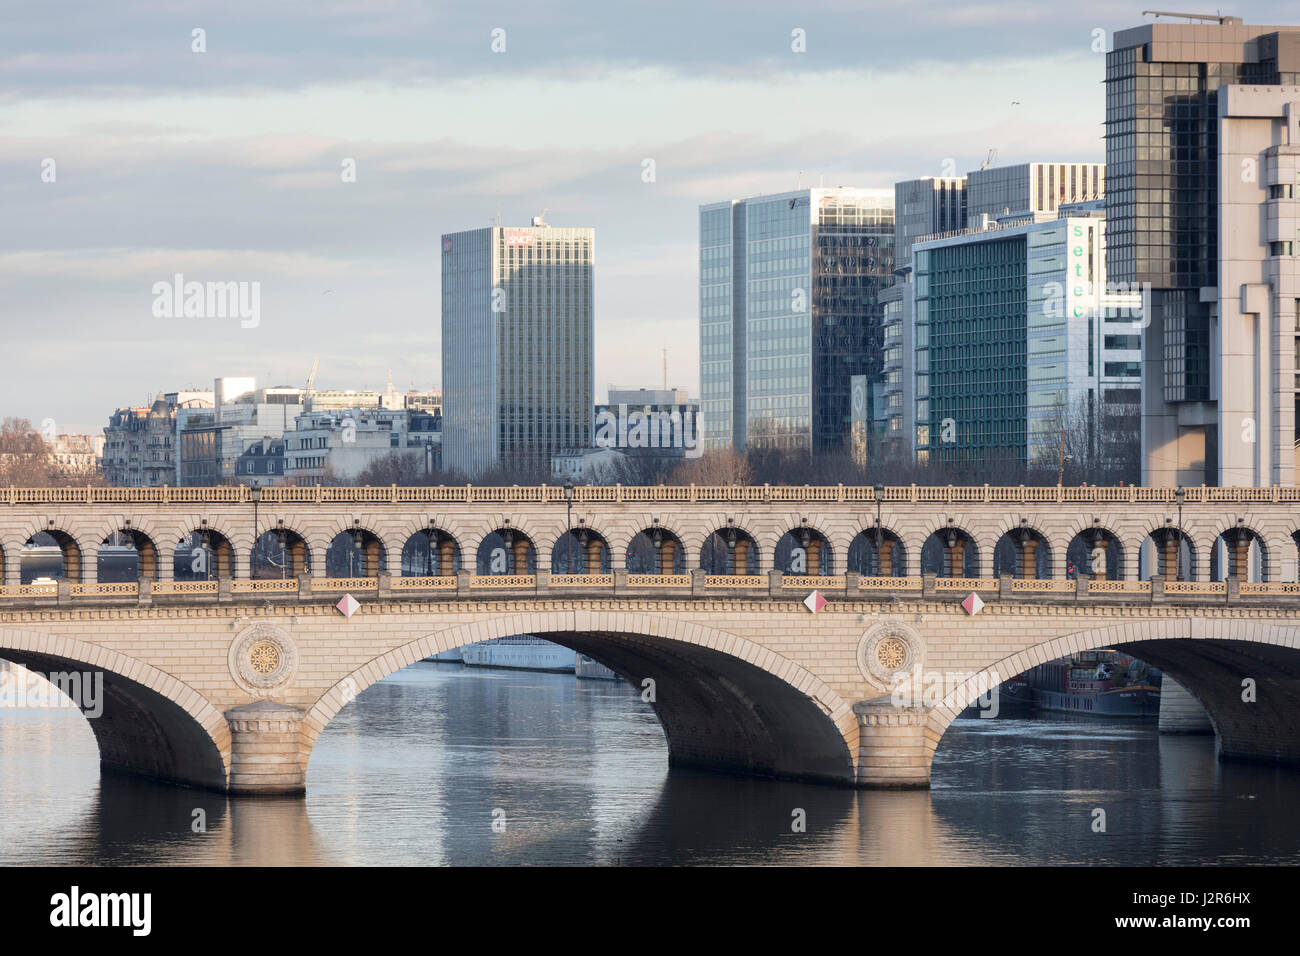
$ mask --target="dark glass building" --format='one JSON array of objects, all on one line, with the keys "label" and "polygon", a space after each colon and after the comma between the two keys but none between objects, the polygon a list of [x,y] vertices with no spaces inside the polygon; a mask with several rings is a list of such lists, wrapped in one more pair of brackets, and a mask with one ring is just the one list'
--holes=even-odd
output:
[{"label": "dark glass building", "polygon": [[1247,27],[1237,18],[1225,17],[1208,24],[1155,23],[1117,32],[1106,65],[1107,269],[1112,281],[1150,292],[1149,325],[1144,340],[1144,475],[1150,483],[1217,483],[1220,473],[1221,439],[1216,401],[1219,379],[1216,363],[1216,303],[1222,245],[1220,234],[1220,89],[1227,86],[1295,84],[1299,77],[1300,27]]},{"label": "dark glass building", "polygon": [[881,375],[881,290],[892,282],[894,218],[893,189],[813,188],[700,207],[701,416],[704,448],[771,446],[820,450],[844,446],[849,438],[851,377],[865,374],[878,381]]}]

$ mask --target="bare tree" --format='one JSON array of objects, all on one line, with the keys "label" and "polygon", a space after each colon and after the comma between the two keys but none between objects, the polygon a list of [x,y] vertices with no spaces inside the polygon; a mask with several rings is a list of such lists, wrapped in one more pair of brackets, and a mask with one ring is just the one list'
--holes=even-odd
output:
[{"label": "bare tree", "polygon": [[748,485],[754,481],[754,467],[746,456],[729,449],[705,451],[699,458],[682,461],[671,473],[671,484],[691,484],[717,486]]},{"label": "bare tree", "polygon": [[0,424],[0,486],[49,487],[56,483],[57,476],[50,448],[38,432],[33,429],[30,420],[7,416]]}]

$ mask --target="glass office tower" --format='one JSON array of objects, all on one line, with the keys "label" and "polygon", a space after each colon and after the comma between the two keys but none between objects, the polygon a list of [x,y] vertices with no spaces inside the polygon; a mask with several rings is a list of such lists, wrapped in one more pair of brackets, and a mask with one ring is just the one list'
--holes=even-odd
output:
[{"label": "glass office tower", "polygon": [[704,205],[700,210],[701,410],[705,448],[779,447],[820,450],[844,446],[849,438],[851,377],[864,373],[879,381],[881,370],[881,290],[893,280],[893,190],[838,187],[812,189]]},{"label": "glass office tower", "polygon": [[594,396],[594,322],[593,299],[594,230],[587,228],[554,228],[535,221],[533,228],[490,227],[442,236],[443,466],[471,477],[494,464],[517,462],[549,463],[553,452],[591,446]]},{"label": "glass office tower", "polygon": [[[1217,301],[1240,296],[1240,289],[1217,289],[1225,244],[1235,238],[1221,235],[1220,175],[1241,175],[1241,170],[1220,169],[1220,89],[1240,84],[1276,87],[1300,82],[1300,28],[1247,26],[1239,18],[1224,17],[1211,24],[1155,23],[1117,32],[1106,66],[1106,109],[1108,272],[1114,281],[1150,287],[1150,322],[1143,339],[1143,419],[1144,481],[1160,484],[1217,484],[1223,477],[1225,453],[1230,461],[1254,456],[1254,449],[1239,448],[1235,421],[1220,428],[1219,390],[1224,381]],[[1265,483],[1278,477],[1260,473],[1249,481]]]}]

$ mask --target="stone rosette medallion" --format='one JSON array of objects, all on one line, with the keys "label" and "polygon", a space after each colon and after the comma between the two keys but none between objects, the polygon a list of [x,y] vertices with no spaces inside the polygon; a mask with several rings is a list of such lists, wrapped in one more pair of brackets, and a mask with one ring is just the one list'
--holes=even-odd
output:
[{"label": "stone rosette medallion", "polygon": [[920,669],[923,643],[918,633],[906,624],[896,621],[884,621],[871,626],[863,635],[858,644],[858,664],[860,671],[865,678],[888,689],[910,678],[912,674]]},{"label": "stone rosette medallion", "polygon": [[259,622],[248,626],[238,634],[232,643],[228,657],[230,673],[237,683],[250,694],[263,696],[288,683],[295,674],[298,661],[297,649],[292,639],[285,631],[270,623]]}]

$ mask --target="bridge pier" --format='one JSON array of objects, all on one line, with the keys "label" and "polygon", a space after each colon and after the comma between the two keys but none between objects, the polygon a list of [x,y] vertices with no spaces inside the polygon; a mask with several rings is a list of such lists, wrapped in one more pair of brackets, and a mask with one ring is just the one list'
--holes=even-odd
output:
[{"label": "bridge pier", "polygon": [[1213,734],[1213,728],[1210,718],[1204,707],[1180,684],[1166,673],[1162,679],[1160,700],[1158,729],[1160,734]]},{"label": "bridge pier", "polygon": [[267,700],[260,700],[225,712],[231,733],[230,775],[228,793],[252,795],[300,794],[305,792],[305,775],[300,756],[301,726],[304,712],[297,708]]},{"label": "bridge pier", "polygon": [[929,707],[912,703],[896,703],[890,695],[856,703],[853,710],[859,724],[859,751],[856,783],[861,787],[887,789],[929,788],[932,750],[926,747],[926,728],[930,713]]}]

